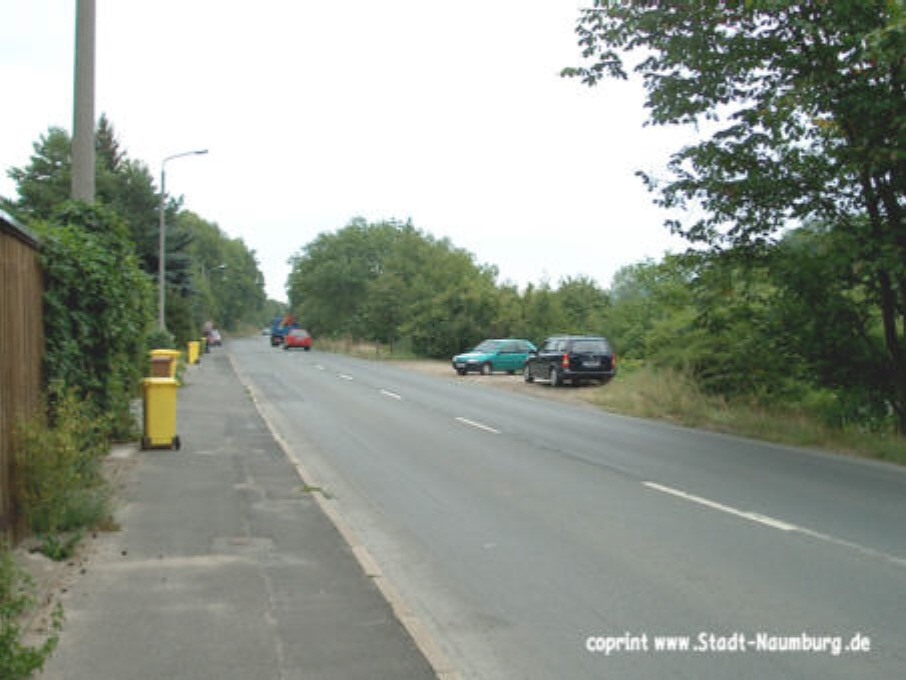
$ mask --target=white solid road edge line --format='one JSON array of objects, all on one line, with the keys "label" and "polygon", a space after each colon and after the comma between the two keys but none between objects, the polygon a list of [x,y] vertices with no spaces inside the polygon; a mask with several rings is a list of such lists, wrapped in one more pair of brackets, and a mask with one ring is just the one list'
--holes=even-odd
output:
[{"label": "white solid road edge line", "polygon": [[456,417],[455,420],[466,425],[494,434],[502,434],[499,430],[475,421],[473,421],[463,417]]},{"label": "white solid road edge line", "polygon": [[641,483],[648,488],[677,497],[717,510],[749,520],[778,530],[799,533],[821,541],[856,551],[864,555],[875,558],[879,558],[901,567],[906,566],[906,558],[900,557],[872,548],[816,531],[753,512],[747,512],[666,486],[652,482],[648,481]]},{"label": "white solid road edge line", "polygon": [[643,485],[653,490],[668,494],[729,514],[746,519],[783,531],[801,531],[801,528],[761,514],[744,511],[725,505],[669,487],[652,482],[643,482]]}]

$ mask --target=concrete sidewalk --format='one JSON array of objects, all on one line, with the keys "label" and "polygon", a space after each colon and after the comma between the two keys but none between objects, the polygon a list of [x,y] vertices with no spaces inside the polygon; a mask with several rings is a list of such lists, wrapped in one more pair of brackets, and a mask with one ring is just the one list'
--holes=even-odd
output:
[{"label": "concrete sidewalk", "polygon": [[131,468],[123,475],[117,517],[123,530],[94,541],[83,574],[72,584],[63,599],[66,622],[59,646],[40,677],[50,680],[274,679],[387,680],[435,678],[434,672],[330,520],[326,517],[267,428],[224,353],[215,351],[189,370],[185,387],[179,391],[177,432],[183,445],[180,451],[135,451]]}]

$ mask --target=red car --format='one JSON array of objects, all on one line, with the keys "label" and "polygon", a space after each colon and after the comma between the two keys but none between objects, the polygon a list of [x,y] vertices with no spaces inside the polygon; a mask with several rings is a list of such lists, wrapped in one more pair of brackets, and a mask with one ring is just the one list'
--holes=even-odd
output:
[{"label": "red car", "polygon": [[286,336],[283,346],[285,350],[296,347],[302,348],[306,351],[310,351],[312,344],[312,338],[306,330],[302,329],[292,329]]}]

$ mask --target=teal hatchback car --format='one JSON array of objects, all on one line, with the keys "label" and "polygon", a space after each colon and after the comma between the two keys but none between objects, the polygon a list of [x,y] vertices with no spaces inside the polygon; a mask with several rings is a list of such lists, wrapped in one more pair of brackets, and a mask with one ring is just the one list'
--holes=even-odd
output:
[{"label": "teal hatchback car", "polygon": [[537,349],[529,340],[518,339],[487,339],[469,352],[454,356],[452,360],[452,366],[459,375],[465,375],[471,371],[479,372],[485,375],[489,375],[495,371],[504,371],[512,374],[522,371],[530,353]]}]

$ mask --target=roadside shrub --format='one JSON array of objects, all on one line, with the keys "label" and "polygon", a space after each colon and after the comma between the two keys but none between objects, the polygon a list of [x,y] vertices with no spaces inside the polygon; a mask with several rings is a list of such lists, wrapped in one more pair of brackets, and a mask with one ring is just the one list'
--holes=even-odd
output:
[{"label": "roadside shrub", "polygon": [[604,408],[642,417],[657,417],[695,426],[711,421],[720,421],[725,418],[727,403],[722,397],[706,393],[690,373],[667,368],[657,368],[636,360],[625,360],[620,363],[617,377],[603,389],[595,393],[595,401]]},{"label": "roadside shrub", "polygon": [[176,349],[176,339],[168,330],[159,328],[148,334],[145,344],[146,353],[153,349]]},{"label": "roadside shrub", "polygon": [[62,624],[62,609],[58,607],[54,612],[51,625],[51,635],[38,647],[24,646],[21,641],[20,621],[23,615],[31,609],[35,603],[31,592],[33,585],[28,576],[18,569],[6,549],[0,548],[0,678],[7,680],[23,680],[30,677],[42,668],[58,643],[58,634]]},{"label": "roadside shrub", "polygon": [[42,540],[42,550],[50,558],[60,560],[68,557],[85,529],[97,527],[109,522],[111,492],[101,473],[100,464],[110,447],[105,435],[111,428],[92,408],[82,403],[73,392],[56,396],[52,420],[42,414],[17,427],[15,466],[16,499],[29,529]]}]

